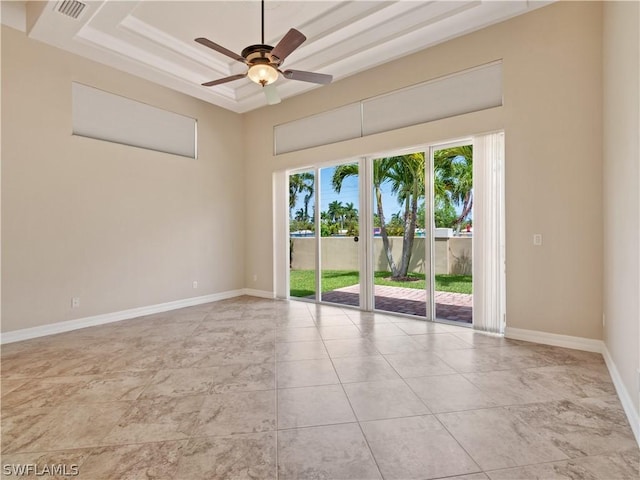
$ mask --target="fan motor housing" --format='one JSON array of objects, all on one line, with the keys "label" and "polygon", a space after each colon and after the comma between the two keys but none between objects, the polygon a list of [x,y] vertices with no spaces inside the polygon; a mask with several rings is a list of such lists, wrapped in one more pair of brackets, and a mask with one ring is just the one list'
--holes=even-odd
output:
[{"label": "fan motor housing", "polygon": [[271,50],[272,51],[274,47],[269,45],[259,44],[251,45],[242,50],[241,55],[244,58],[250,63],[270,63],[278,65],[281,61],[271,55]]}]

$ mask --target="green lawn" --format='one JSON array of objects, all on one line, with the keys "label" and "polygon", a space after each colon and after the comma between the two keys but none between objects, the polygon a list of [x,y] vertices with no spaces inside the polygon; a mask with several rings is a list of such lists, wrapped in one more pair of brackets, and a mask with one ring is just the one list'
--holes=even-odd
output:
[{"label": "green lawn", "polygon": [[[309,270],[290,270],[291,297],[303,297],[313,295],[315,291],[315,271]],[[435,290],[458,293],[472,293],[472,275],[455,275],[437,274]],[[322,282],[322,291],[326,292],[359,283],[358,271],[323,271]],[[425,274],[408,274],[416,280],[405,282],[389,281],[390,272],[375,272],[375,285],[397,286],[408,288],[425,289]]]}]

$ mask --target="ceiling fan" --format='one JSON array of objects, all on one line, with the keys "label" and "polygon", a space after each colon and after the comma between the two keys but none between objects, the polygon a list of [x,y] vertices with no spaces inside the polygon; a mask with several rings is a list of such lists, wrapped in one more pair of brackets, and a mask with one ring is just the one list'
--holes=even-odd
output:
[{"label": "ceiling fan", "polygon": [[247,72],[207,82],[201,85],[209,87],[214,86],[248,77],[256,83],[262,86],[266,96],[268,105],[280,103],[280,99],[273,83],[277,80],[281,73],[285,78],[319,84],[329,84],[332,80],[332,75],[290,69],[282,71],[280,68],[286,58],[302,44],[307,38],[295,28],[290,29],[275,47],[264,44],[264,0],[261,3],[262,21],[262,27],[261,44],[251,45],[242,50],[241,56],[203,37],[196,38],[195,42],[199,43],[248,66]]}]

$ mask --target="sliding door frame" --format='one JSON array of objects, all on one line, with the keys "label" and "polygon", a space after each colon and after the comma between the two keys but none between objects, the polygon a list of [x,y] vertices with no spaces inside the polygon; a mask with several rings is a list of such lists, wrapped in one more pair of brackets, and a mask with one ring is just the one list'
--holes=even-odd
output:
[{"label": "sliding door frame", "polygon": [[375,309],[374,278],[375,268],[374,249],[373,216],[375,209],[373,202],[373,163],[376,159],[399,156],[414,153],[423,152],[425,160],[425,250],[425,259],[428,263],[425,273],[425,287],[427,296],[426,303],[426,314],[424,318],[430,322],[434,317],[430,315],[430,310],[435,311],[435,304],[431,290],[433,290],[433,264],[432,239],[433,231],[432,226],[427,227],[426,222],[432,217],[431,210],[431,202],[426,202],[428,191],[433,189],[430,173],[432,169],[432,163],[429,152],[429,145],[417,145],[419,146],[396,149],[392,149],[364,157],[363,160],[366,165],[366,172],[367,176],[365,185],[368,196],[365,200],[368,210],[366,217],[369,222],[368,229],[363,231],[367,232],[366,238],[370,245],[366,253],[367,263],[366,268],[368,295],[369,308],[366,310],[384,314],[393,314],[399,316],[405,316],[413,319],[422,317],[397,312]]},{"label": "sliding door frame", "polygon": [[[284,171],[284,184],[282,188],[285,195],[288,191],[289,177],[295,173],[314,172],[314,211],[315,243],[314,247],[315,257],[315,291],[314,299],[294,296],[294,300],[312,303],[317,303],[361,310],[371,311],[372,293],[372,286],[367,281],[363,282],[363,275],[371,262],[367,262],[367,253],[371,247],[368,238],[362,235],[367,225],[371,225],[367,214],[363,224],[362,207],[370,196],[362,186],[364,176],[372,174],[366,164],[366,156],[346,159],[316,164]],[[322,249],[320,208],[321,194],[321,175],[320,170],[340,165],[358,163],[358,220],[358,255],[359,277],[359,306],[344,305],[322,300]],[[286,258],[290,259],[290,231],[289,214],[286,218]],[[286,278],[285,284],[286,296],[276,295],[291,300],[290,290],[290,269],[286,268],[285,272]],[[281,182],[274,183],[274,189]],[[278,284],[277,279],[274,279],[274,285]],[[278,272],[276,267],[273,272]]]},{"label": "sliding door frame", "polygon": [[[355,158],[319,164],[315,165],[314,169],[316,182],[315,195],[315,204],[316,250],[316,302],[327,305],[337,306],[362,310],[365,304],[365,297],[363,281],[363,264],[367,262],[365,258],[366,246],[361,242],[363,229],[362,222],[362,205],[363,197],[362,178],[364,162],[364,156]],[[357,250],[358,254],[359,305],[355,306],[325,301],[322,298],[322,243],[321,228],[320,203],[322,199],[321,194],[321,170],[345,164],[358,164],[358,242]]]},{"label": "sliding door frame", "polygon": [[[448,148],[470,145],[473,145],[473,137],[471,136],[451,141],[428,144],[428,157],[426,177],[429,184],[429,207],[425,212],[425,216],[430,219],[430,224],[431,240],[428,244],[430,259],[429,263],[431,270],[428,295],[430,296],[431,301],[427,308],[428,315],[426,319],[436,322],[453,324],[460,326],[465,326],[460,323],[444,319],[438,319],[436,315],[435,288],[435,231],[434,210],[433,206],[435,201],[434,180],[434,155],[436,151]],[[475,277],[472,276],[472,292],[474,289]],[[473,240],[472,242],[472,263],[473,259]],[[472,323],[468,326],[473,327],[473,316]]]},{"label": "sliding door frame", "polygon": [[359,222],[360,254],[360,306],[361,310],[370,312],[373,311],[374,302],[373,261],[373,240],[372,236],[373,228],[372,195],[372,164],[369,157],[361,157],[359,161],[359,199],[360,203],[359,208]]},{"label": "sliding door frame", "polygon": [[[313,165],[286,170],[280,173],[284,178],[274,183],[275,186],[280,186],[283,199],[289,194],[289,188],[290,176],[294,174],[312,172],[314,175],[314,233],[317,237],[319,230],[319,219],[316,213],[316,207],[319,197],[317,185],[319,167]],[[286,295],[277,291],[275,293],[275,298],[280,298],[291,299],[290,290],[291,286],[290,281],[291,238],[290,223],[290,209],[285,216],[286,220],[284,227],[285,234],[284,241],[286,253],[282,258],[286,259],[286,267],[284,270],[285,277],[284,288]],[[319,243],[316,238],[314,246],[315,278],[314,300],[304,297],[292,297],[297,301],[312,303],[319,303],[319,291],[320,281],[318,276],[319,254],[320,256]],[[277,252],[278,249],[278,233],[277,229],[274,233],[274,241]],[[276,191],[275,200],[276,208],[279,196]],[[274,281],[274,285],[279,285],[277,277]],[[279,270],[276,266],[274,273]],[[280,176],[276,173],[276,177]]]},{"label": "sliding door frame", "polygon": [[[374,247],[373,224],[373,161],[378,158],[421,152],[425,153],[425,258],[429,263],[425,270],[427,302],[425,321],[451,323],[436,318],[435,309],[435,224],[433,220],[434,210],[434,152],[441,149],[474,144],[475,134],[439,142],[431,142],[412,147],[386,150],[378,153],[344,159],[281,171],[276,175],[284,175],[284,179],[278,177],[274,182],[274,189],[279,190],[286,196],[289,175],[296,173],[313,171],[315,176],[315,235],[316,287],[315,300],[300,298],[295,300],[332,305],[336,304],[322,301],[321,292],[321,270],[320,187],[320,169],[342,164],[359,163],[359,228],[360,306],[339,305],[343,308],[354,308],[364,311],[400,315],[404,315],[375,309],[374,286]],[[286,295],[281,295],[285,292],[276,291],[276,297],[290,299],[290,281],[289,268],[285,269],[286,282],[279,281],[281,277],[277,274],[279,268],[274,268],[274,285],[286,286]],[[286,229],[277,218],[274,226],[286,233],[286,259],[289,260],[289,222],[287,213]],[[474,274],[472,282],[474,293],[477,280]],[[277,207],[276,213],[285,210],[281,207]],[[275,252],[280,249],[276,239]],[[285,255],[277,255],[273,258],[280,258]],[[474,247],[472,242],[472,259]],[[411,319],[417,317],[408,315]],[[474,189],[476,181],[474,177]]]}]

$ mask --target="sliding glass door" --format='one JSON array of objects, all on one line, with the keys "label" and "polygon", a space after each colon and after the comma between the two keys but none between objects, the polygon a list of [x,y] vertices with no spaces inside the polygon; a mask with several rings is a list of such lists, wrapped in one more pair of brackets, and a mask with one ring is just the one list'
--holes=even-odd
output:
[{"label": "sliding glass door", "polygon": [[291,298],[301,298],[316,301],[316,277],[317,273],[316,264],[316,174],[315,170],[306,170],[288,174],[289,214],[289,269],[290,273],[289,282],[289,294]]},{"label": "sliding glass door", "polygon": [[474,201],[473,164],[473,147],[471,139],[466,141],[440,145],[431,147],[432,179],[432,191],[430,195],[433,209],[432,216],[433,234],[432,247],[434,313],[435,319],[471,325],[473,318],[473,294],[472,290],[473,252],[473,205]]},{"label": "sliding glass door", "polygon": [[359,169],[358,163],[351,162],[337,165],[296,172],[289,174],[289,296],[296,298],[360,307],[360,247],[359,240],[360,192]]},{"label": "sliding glass door", "polygon": [[359,217],[360,213],[359,202],[360,187],[358,163],[352,162],[319,169],[320,187],[319,196],[320,252],[319,259],[320,269],[321,301],[358,307],[360,306],[360,270]]},{"label": "sliding glass door", "polygon": [[428,161],[429,157],[422,150],[371,159],[372,221],[373,228],[371,233],[372,255],[372,279],[374,295],[373,308],[377,310],[428,318],[431,319],[431,293],[430,243],[431,233],[427,201],[429,197],[425,194],[429,187]]},{"label": "sliding glass door", "polygon": [[[494,134],[473,139],[409,150],[390,152],[384,155],[289,173],[289,249],[290,297],[392,313],[470,325],[474,318],[474,305],[501,305],[500,312],[504,311],[504,256],[503,237],[504,213],[499,209],[503,193],[502,166],[504,151],[502,136]],[[491,272],[492,296],[500,300],[474,301],[473,276],[476,272]],[[488,192],[493,195],[474,220],[474,174],[479,171],[478,195]],[[488,257],[493,270],[478,267],[474,261],[474,245],[482,247],[480,254]],[[476,143],[484,148],[478,153],[482,166],[474,165],[474,147]],[[482,229],[483,220],[488,226],[497,225],[493,230]],[[493,234],[485,243],[484,230]],[[479,285],[479,295],[490,289]],[[492,325],[486,329],[499,330]],[[486,319],[495,315],[483,314]]]},{"label": "sliding glass door", "polygon": [[473,294],[472,290],[473,252],[473,149],[472,140],[433,146],[431,150],[432,175],[433,237],[432,247],[434,288],[435,318],[458,323],[471,324],[473,319]]}]

